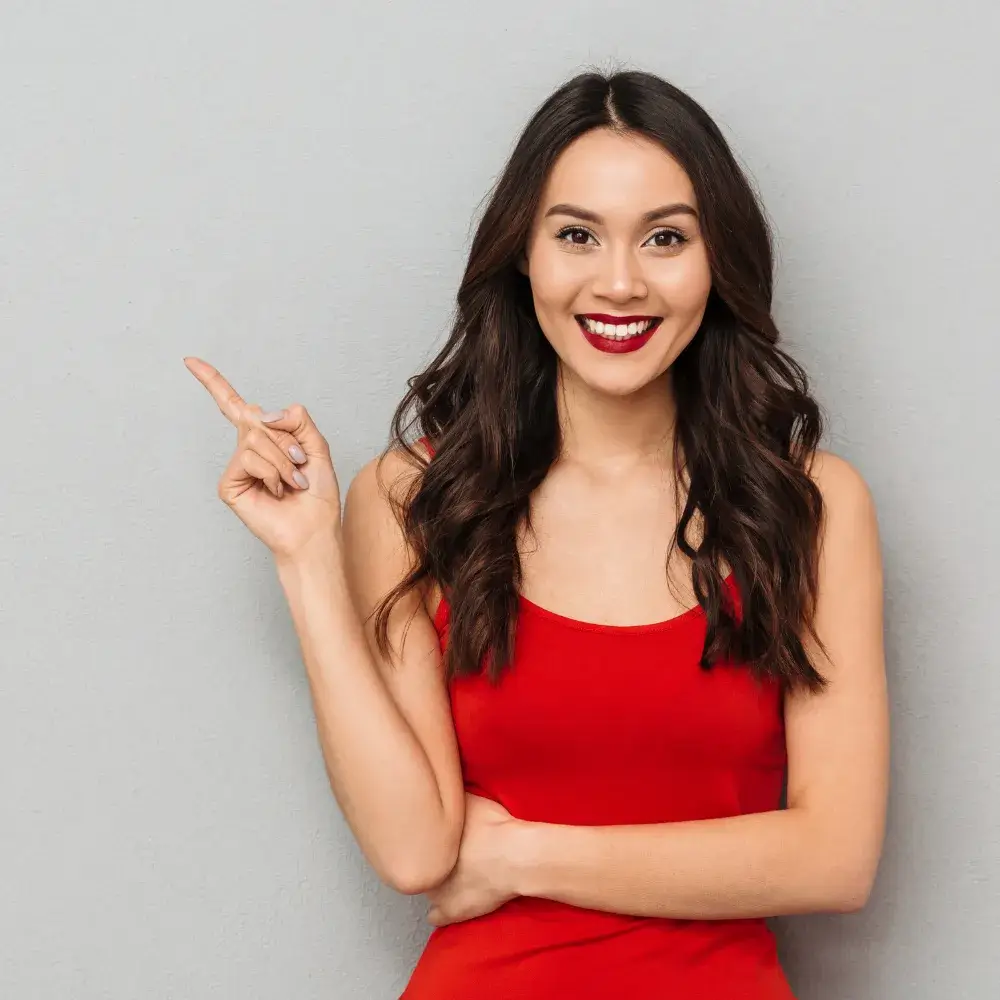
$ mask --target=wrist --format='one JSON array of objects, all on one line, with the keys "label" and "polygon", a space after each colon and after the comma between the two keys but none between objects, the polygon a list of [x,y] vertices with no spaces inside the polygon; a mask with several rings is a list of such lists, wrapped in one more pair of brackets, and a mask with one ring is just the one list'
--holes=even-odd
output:
[{"label": "wrist", "polygon": [[510,887],[516,896],[540,896],[542,888],[542,874],[547,841],[547,824],[518,820],[514,820],[510,832],[508,855],[510,867],[508,872]]},{"label": "wrist", "polygon": [[332,568],[339,568],[342,564],[342,550],[340,524],[330,526],[321,533],[315,535],[293,553],[274,554],[274,564],[281,578],[294,578],[315,570],[327,572]]}]

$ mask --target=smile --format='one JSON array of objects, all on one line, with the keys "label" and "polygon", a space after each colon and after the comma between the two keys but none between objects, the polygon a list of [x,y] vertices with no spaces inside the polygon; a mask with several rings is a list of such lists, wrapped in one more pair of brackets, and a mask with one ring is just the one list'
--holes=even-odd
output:
[{"label": "smile", "polygon": [[575,317],[586,339],[593,347],[606,353],[629,353],[638,349],[645,345],[662,322],[663,317],[641,316],[628,316],[618,317],[600,314],[588,314]]},{"label": "smile", "polygon": [[605,317],[598,319],[584,315],[575,317],[586,332],[611,339],[620,340],[641,335],[647,332],[662,321],[662,317]]}]

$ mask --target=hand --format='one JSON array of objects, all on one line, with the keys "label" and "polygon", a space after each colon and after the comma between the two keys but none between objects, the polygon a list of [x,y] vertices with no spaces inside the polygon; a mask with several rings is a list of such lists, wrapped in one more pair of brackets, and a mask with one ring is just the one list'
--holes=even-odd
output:
[{"label": "hand", "polygon": [[517,895],[513,888],[511,839],[522,824],[497,802],[466,792],[465,820],[458,860],[450,875],[443,883],[425,894],[432,905],[427,917],[429,923],[438,927],[490,913]]},{"label": "hand", "polygon": [[[238,430],[236,449],[218,484],[218,495],[277,557],[290,558],[303,550],[312,538],[325,534],[333,538],[341,517],[339,486],[327,443],[304,408],[299,403],[286,408],[278,419],[245,402],[216,369],[198,358],[185,358],[185,365],[212,395],[223,414]],[[307,486],[295,481],[301,475]]]}]

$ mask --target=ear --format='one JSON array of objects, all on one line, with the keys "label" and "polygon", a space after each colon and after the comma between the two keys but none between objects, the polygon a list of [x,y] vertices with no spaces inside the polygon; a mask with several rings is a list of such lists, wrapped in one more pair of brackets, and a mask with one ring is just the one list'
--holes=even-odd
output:
[{"label": "ear", "polygon": [[518,256],[516,262],[516,266],[518,271],[526,276],[528,275],[528,264],[526,255],[523,250]]}]

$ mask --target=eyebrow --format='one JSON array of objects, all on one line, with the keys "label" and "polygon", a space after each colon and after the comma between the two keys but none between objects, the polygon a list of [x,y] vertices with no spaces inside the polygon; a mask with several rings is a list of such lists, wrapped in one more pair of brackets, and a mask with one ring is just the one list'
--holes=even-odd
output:
[{"label": "eyebrow", "polygon": [[[657,220],[677,214],[688,214],[697,219],[699,214],[690,204],[679,202],[661,206],[646,213],[642,216],[641,223],[645,225]],[[578,206],[565,203],[561,203],[551,207],[545,214],[545,218],[555,215],[563,215],[575,217],[599,225],[603,225],[605,220],[598,214]]]}]

